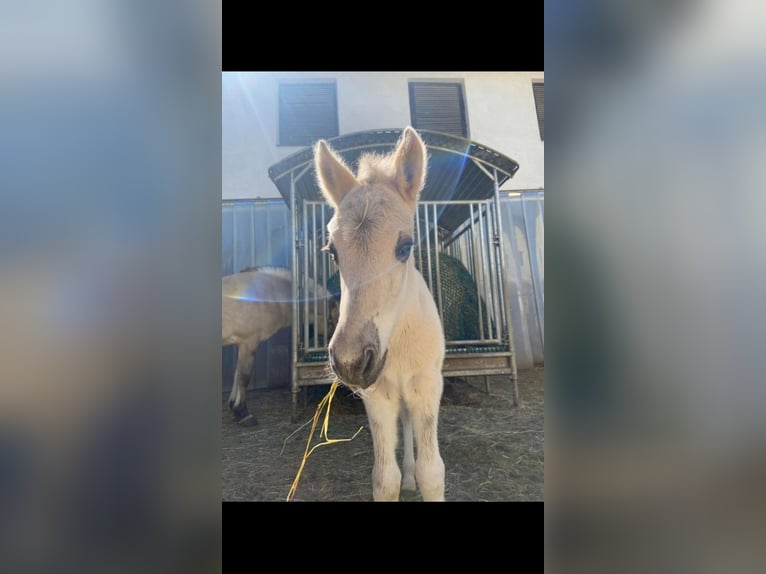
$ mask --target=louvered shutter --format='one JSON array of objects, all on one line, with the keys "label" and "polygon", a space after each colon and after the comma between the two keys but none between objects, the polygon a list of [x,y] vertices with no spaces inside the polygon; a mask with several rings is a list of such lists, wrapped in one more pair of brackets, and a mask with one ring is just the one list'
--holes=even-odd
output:
[{"label": "louvered shutter", "polygon": [[311,145],[321,138],[331,138],[339,135],[337,106],[336,83],[285,83],[279,85],[279,145],[286,146],[306,146]]},{"label": "louvered shutter", "polygon": [[533,83],[533,90],[537,114],[538,123],[541,140],[544,140],[544,83]]},{"label": "louvered shutter", "polygon": [[462,84],[458,83],[424,82],[409,82],[410,96],[411,117],[413,128],[431,130],[455,135],[467,138],[468,134]]}]

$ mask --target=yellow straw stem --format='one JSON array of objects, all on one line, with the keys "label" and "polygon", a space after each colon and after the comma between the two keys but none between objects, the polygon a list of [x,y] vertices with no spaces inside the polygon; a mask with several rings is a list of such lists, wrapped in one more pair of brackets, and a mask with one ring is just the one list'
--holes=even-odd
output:
[{"label": "yellow straw stem", "polygon": [[[329,417],[333,398],[338,386],[338,379],[336,378],[333,382],[329,391],[318,405],[312,420],[312,426],[309,435],[305,451],[299,468],[286,499],[287,502],[292,501],[296,491],[306,462],[308,458],[318,447],[341,442],[347,442],[353,440],[364,427],[360,427],[352,437],[339,439],[330,439],[328,434],[329,424]],[[311,440],[314,435],[318,420],[325,405],[326,409],[323,424],[320,430],[320,439],[324,437],[326,441],[317,444],[310,448]]]}]

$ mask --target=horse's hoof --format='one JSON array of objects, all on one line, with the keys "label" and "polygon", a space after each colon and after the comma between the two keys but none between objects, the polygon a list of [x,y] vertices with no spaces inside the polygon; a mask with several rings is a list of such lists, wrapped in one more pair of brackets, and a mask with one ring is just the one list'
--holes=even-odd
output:
[{"label": "horse's hoof", "polygon": [[258,425],[257,421],[253,415],[249,414],[246,414],[248,415],[238,421],[238,424],[245,427],[250,427]]},{"label": "horse's hoof", "polygon": [[246,404],[242,404],[237,406],[232,402],[229,403],[229,408],[234,420],[238,422],[248,416],[250,416],[250,414]]}]

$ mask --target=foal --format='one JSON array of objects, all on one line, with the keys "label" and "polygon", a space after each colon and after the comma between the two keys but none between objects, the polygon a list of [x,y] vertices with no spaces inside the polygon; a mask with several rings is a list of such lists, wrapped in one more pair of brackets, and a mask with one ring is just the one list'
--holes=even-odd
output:
[{"label": "foal", "polygon": [[[438,412],[443,388],[442,369],[445,345],[443,330],[434,300],[422,276],[416,269],[411,254],[414,241],[414,218],[419,194],[425,183],[427,156],[425,145],[415,130],[407,126],[392,154],[386,156],[365,155],[360,158],[358,171],[355,175],[322,139],[315,148],[315,161],[319,184],[325,198],[336,211],[328,224],[329,242],[325,248],[339,267],[341,288],[340,318],[329,346],[330,365],[340,380],[363,398],[372,434],[375,460],[372,474],[373,496],[376,501],[397,501],[401,490],[419,489],[425,501],[444,501],[444,466],[437,440]],[[396,460],[399,416],[404,429],[404,457],[402,474]],[[417,462],[413,451],[413,430],[417,449]]]}]

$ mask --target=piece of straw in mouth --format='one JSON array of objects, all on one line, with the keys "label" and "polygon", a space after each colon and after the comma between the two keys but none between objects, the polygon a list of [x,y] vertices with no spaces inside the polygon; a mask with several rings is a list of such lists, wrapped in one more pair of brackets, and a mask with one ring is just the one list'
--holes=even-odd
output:
[{"label": "piece of straw in mouth", "polygon": [[[318,447],[341,442],[347,442],[353,440],[361,431],[363,427],[360,427],[352,437],[339,439],[331,439],[328,433],[329,417],[333,398],[338,386],[339,380],[335,378],[329,391],[320,402],[315,412],[305,451],[299,468],[286,499],[287,502],[292,501],[296,491],[307,459]],[[311,440],[313,436],[320,416],[326,406],[323,424],[320,430],[320,439],[325,438],[325,442],[319,443],[310,448]]]}]

